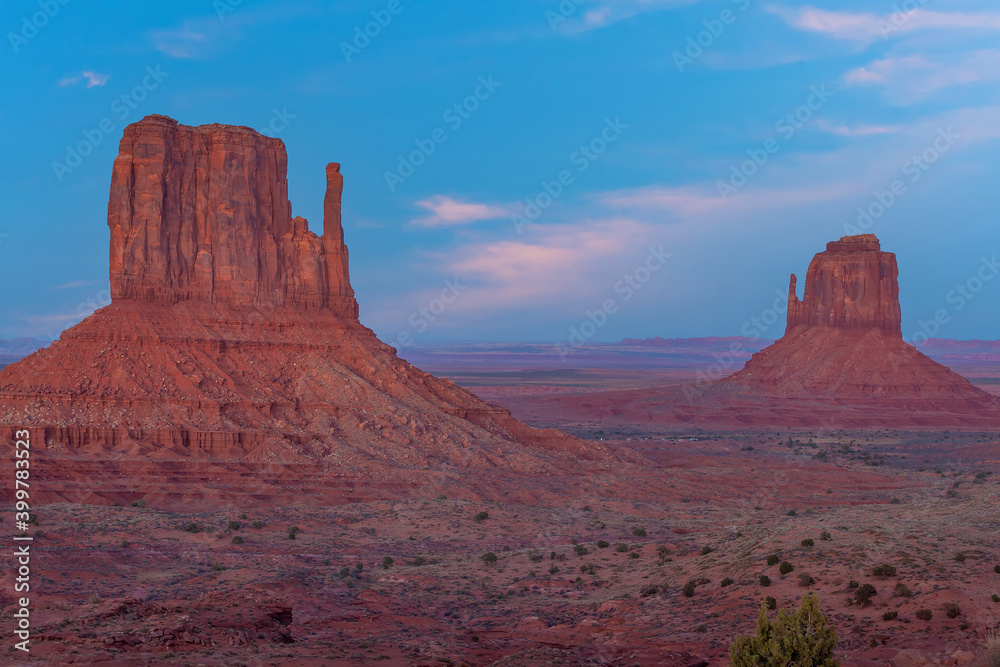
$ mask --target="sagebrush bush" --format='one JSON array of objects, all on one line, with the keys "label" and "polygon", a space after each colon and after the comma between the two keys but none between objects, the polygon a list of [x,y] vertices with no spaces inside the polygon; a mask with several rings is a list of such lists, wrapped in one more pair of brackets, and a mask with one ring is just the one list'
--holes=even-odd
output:
[{"label": "sagebrush bush", "polygon": [[877,594],[877,590],[870,584],[865,583],[861,585],[855,590],[854,597],[854,603],[862,608],[872,605],[871,598]]},{"label": "sagebrush bush", "polygon": [[915,617],[921,620],[929,621],[932,619],[933,615],[931,611],[927,609],[922,609],[915,612]]},{"label": "sagebrush bush", "polygon": [[790,565],[792,564],[784,560],[779,567],[779,572],[783,575],[789,574],[794,570],[794,566]]},{"label": "sagebrush bush", "polygon": [[682,595],[689,598],[693,596],[697,587],[693,581],[689,581],[682,587],[681,591]]},{"label": "sagebrush bush", "polygon": [[769,555],[767,559],[767,562],[768,566],[772,566],[777,564],[781,561],[780,560],[779,556],[775,555]]},{"label": "sagebrush bush", "polygon": [[793,667],[834,667],[840,664],[833,656],[838,640],[836,631],[819,609],[818,598],[814,595],[808,594],[803,598],[801,608],[796,612],[781,610],[773,621],[768,619],[766,612],[767,604],[762,605],[757,623],[757,634],[753,637],[740,637],[731,644],[729,650],[732,667],[764,667],[774,665]]},{"label": "sagebrush bush", "polygon": [[761,575],[759,578],[759,583],[762,587],[766,587],[770,586],[771,581],[769,577],[766,575]]},{"label": "sagebrush bush", "polygon": [[897,571],[896,567],[890,564],[884,563],[875,566],[872,571],[873,576],[884,578],[896,576]]}]

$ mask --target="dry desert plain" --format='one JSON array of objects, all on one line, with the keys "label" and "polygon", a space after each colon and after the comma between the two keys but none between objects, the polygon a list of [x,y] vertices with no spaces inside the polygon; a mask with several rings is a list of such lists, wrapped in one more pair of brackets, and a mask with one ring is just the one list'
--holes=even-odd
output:
[{"label": "dry desert plain", "polygon": [[[779,608],[794,607],[807,590],[816,593],[838,631],[843,665],[970,664],[1000,617],[1000,544],[998,432],[954,429],[711,428],[670,425],[629,426],[624,419],[563,419],[556,408],[566,402],[627,389],[644,389],[694,380],[700,359],[670,363],[649,353],[645,372],[615,359],[643,353],[634,347],[583,349],[571,371],[543,350],[526,366],[499,347],[411,351],[410,360],[504,406],[531,426],[552,426],[644,457],[645,464],[622,477],[607,469],[599,485],[551,485],[534,478],[514,501],[485,500],[469,489],[430,484],[426,497],[324,506],[229,502],[210,512],[176,513],[164,507],[52,504],[38,508],[35,570],[38,583],[34,621],[38,632],[30,660],[6,653],[12,664],[191,665],[726,665],[728,644],[739,634],[752,634],[760,603],[770,596]],[[979,358],[975,384],[990,390],[998,377]],[[865,584],[876,589],[867,605],[856,598]],[[891,564],[894,574],[876,573]]]}]

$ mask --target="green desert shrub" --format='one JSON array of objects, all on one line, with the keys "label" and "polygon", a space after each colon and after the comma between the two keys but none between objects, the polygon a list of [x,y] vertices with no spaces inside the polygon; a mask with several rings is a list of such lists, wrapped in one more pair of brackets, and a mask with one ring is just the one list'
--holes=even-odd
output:
[{"label": "green desert shrub", "polygon": [[764,605],[770,610],[775,610],[777,607],[777,602],[775,598],[770,596],[767,596],[764,601]]},{"label": "green desert shrub", "polygon": [[492,552],[487,552],[481,556],[482,561],[488,565],[496,564],[498,558],[496,554]]},{"label": "green desert shrub", "polygon": [[815,545],[815,541],[811,538],[806,538],[808,539],[803,539],[801,542],[801,546],[806,547],[812,547]]},{"label": "green desert shrub", "polygon": [[474,520],[478,522],[484,521],[485,520],[489,518],[489,516],[488,512],[484,511],[482,511],[475,515]]},{"label": "green desert shrub", "polygon": [[704,545],[701,551],[702,555],[707,555],[713,552],[713,549],[709,546],[705,546]]},{"label": "green desert shrub", "polygon": [[885,563],[874,566],[872,572],[873,576],[884,578],[896,576],[897,571],[895,566]]},{"label": "green desert shrub", "polygon": [[898,612],[894,610],[889,610],[891,611],[886,611],[883,615],[883,620],[888,621],[896,620],[898,616]]},{"label": "green desert shrub", "polygon": [[789,574],[794,570],[794,566],[790,565],[792,564],[784,560],[779,567],[779,572],[783,575]]},{"label": "green desert shrub", "polygon": [[389,556],[385,556],[383,559],[382,564],[383,569],[388,569],[392,566],[394,562],[393,558]]},{"label": "green desert shrub", "polygon": [[894,595],[899,597],[908,598],[912,597],[913,593],[906,585],[900,582],[896,586],[894,590]]},{"label": "green desert shrub", "polygon": [[822,531],[820,535],[821,542],[822,541],[831,541],[832,539],[832,534],[828,531]]},{"label": "green desert shrub", "polygon": [[644,528],[636,527],[632,529],[632,535],[639,537],[646,537],[647,533]]},{"label": "green desert shrub", "polygon": [[231,520],[228,523],[228,529],[231,530],[238,530],[240,529],[242,524],[239,521]]},{"label": "green desert shrub", "polygon": [[955,618],[962,614],[959,605],[955,603],[945,603],[946,616],[951,619]]},{"label": "green desert shrub", "polygon": [[767,605],[762,605],[757,623],[757,634],[752,637],[739,637],[730,646],[729,652],[732,667],[764,667],[775,665],[794,667],[834,667],[840,664],[833,656],[838,640],[836,631],[819,608],[818,599],[815,595],[809,594],[803,598],[801,607],[795,612],[781,610],[773,621],[768,619],[766,612]]},{"label": "green desert shrub", "polygon": [[854,603],[863,608],[872,604],[871,597],[877,595],[877,590],[870,584],[865,583],[861,585],[855,590],[854,597]]},{"label": "green desert shrub", "polygon": [[773,554],[768,556],[767,561],[768,566],[772,566],[778,564],[780,560],[779,556]]},{"label": "green desert shrub", "polygon": [[587,548],[581,544],[577,544],[573,547],[575,553],[579,556],[585,555],[589,552]]},{"label": "green desert shrub", "polygon": [[597,543],[598,548],[606,548],[610,546],[610,542],[603,540],[599,540]]},{"label": "green desert shrub", "polygon": [[770,586],[771,581],[769,577],[766,575],[761,575],[759,578],[759,583],[762,587],[766,587]]},{"label": "green desert shrub", "polygon": [[927,609],[921,609],[914,613],[917,618],[925,621],[929,621],[932,619],[933,615],[931,611]]},{"label": "green desert shrub", "polygon": [[991,600],[995,603],[996,603],[1000,602],[1000,595],[994,594],[991,596]]},{"label": "green desert shrub", "polygon": [[240,536],[234,536],[231,541],[233,545],[243,545],[245,542],[244,538]]},{"label": "green desert shrub", "polygon": [[628,544],[619,542],[621,543],[617,543],[616,547],[616,551],[622,553],[628,552],[629,548]]},{"label": "green desert shrub", "polygon": [[815,582],[814,578],[810,575],[805,573],[801,573],[798,578],[798,582],[800,586],[805,587],[811,586]]},{"label": "green desert shrub", "polygon": [[733,584],[734,580],[733,579],[729,577],[725,577],[721,582],[721,587],[727,587]]},{"label": "green desert shrub", "polygon": [[1000,564],[994,566],[994,572],[1000,574]]},{"label": "green desert shrub", "polygon": [[662,588],[659,584],[649,584],[642,587],[640,591],[640,597],[650,597],[657,594],[661,592]]},{"label": "green desert shrub", "polygon": [[681,591],[682,595],[689,598],[693,596],[695,592],[696,586],[693,581],[689,581],[682,587]]}]

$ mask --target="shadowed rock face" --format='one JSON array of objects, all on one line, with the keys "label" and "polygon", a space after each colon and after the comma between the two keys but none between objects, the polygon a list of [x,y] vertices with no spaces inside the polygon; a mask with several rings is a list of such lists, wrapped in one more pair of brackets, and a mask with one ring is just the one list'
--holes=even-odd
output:
[{"label": "shadowed rock face", "polygon": [[305,219],[290,217],[284,144],[247,128],[218,125],[187,128],[164,116],[151,116],[126,128],[113,169],[109,204],[111,304],[62,334],[59,341],[0,371],[0,426],[31,430],[35,455],[45,462],[47,498],[111,503],[139,494],[152,504],[195,505],[240,497],[240,503],[325,502],[426,493],[427,484],[470,495],[500,494],[502,475],[551,477],[552,472],[586,460],[618,461],[607,449],[554,432],[533,430],[458,386],[413,368],[360,323],[348,272],[348,257],[341,220],[342,177],[338,163],[328,164],[323,236],[310,232]]},{"label": "shadowed rock face", "polygon": [[803,301],[796,297],[796,275],[791,276],[787,320],[788,330],[800,325],[862,330],[876,328],[901,335],[901,318],[899,302],[898,270],[894,253],[881,252],[880,243],[874,235],[844,236],[838,241],[828,243],[826,251],[816,255],[809,266]]},{"label": "shadowed rock face", "polygon": [[162,116],[150,116],[126,128],[113,169],[107,221],[111,230],[110,272],[112,299],[167,303],[196,300],[237,305],[290,305],[329,308],[346,317],[358,317],[348,273],[348,257],[341,224],[340,204],[343,185],[338,163],[328,165],[323,237],[311,233],[304,218],[292,218],[286,176],[287,158],[283,142],[243,128],[223,125],[188,127]]}]

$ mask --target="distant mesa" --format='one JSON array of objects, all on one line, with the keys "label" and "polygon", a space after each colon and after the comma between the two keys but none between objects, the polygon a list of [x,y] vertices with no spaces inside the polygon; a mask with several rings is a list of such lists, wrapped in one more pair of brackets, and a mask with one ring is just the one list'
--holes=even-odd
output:
[{"label": "distant mesa", "polygon": [[[625,340],[625,344],[675,351],[675,355],[685,348],[716,349],[715,360],[702,366],[698,383],[647,389],[532,398],[522,413],[531,415],[554,414],[567,421],[600,419],[605,423],[743,428],[771,428],[819,427],[826,430],[881,427],[906,428],[1000,428],[1000,400],[972,385],[968,380],[921,353],[902,339],[896,256],[883,250],[874,234],[842,237],[814,257],[807,272],[803,297],[796,296],[796,275],[791,275],[785,335],[779,340],[752,355],[741,370],[714,381],[714,367],[735,367],[760,341],[736,338],[727,349],[716,341]],[[986,360],[996,358],[995,343],[927,342],[937,353]]]},{"label": "distant mesa", "polygon": [[902,339],[897,262],[894,254],[883,251],[875,235],[846,236],[827,245],[827,249],[814,257],[809,267],[802,300],[796,296],[796,276],[792,274],[789,292],[786,333],[782,338],[752,357],[743,369],[724,381],[771,395],[838,398],[843,399],[885,397],[920,400],[935,399],[969,400],[989,404],[993,399],[959,375],[921,353]]},{"label": "distant mesa", "polygon": [[[330,502],[447,492],[450,496],[485,497],[531,495],[529,479],[550,480],[583,461],[620,461],[605,448],[555,432],[531,429],[449,381],[432,377],[403,361],[359,321],[341,218],[342,177],[338,163],[328,164],[322,236],[311,232],[305,219],[291,215],[284,143],[246,128],[223,125],[186,127],[165,116],[150,116],[126,128],[113,166],[109,204],[111,304],[63,333],[59,341],[0,371],[0,424],[19,429],[29,427],[44,471],[44,498],[108,504],[140,498],[174,507],[222,501],[228,504]],[[520,489],[503,489],[504,475],[521,479]]]}]

